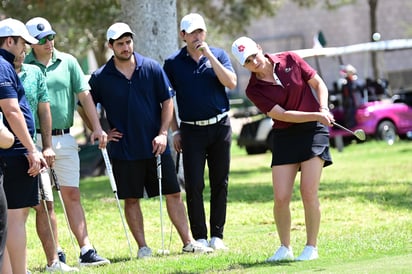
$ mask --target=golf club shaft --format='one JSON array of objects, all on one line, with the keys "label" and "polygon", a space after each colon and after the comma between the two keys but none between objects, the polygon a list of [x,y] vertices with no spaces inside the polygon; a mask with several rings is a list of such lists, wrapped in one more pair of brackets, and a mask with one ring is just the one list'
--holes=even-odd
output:
[{"label": "golf club shaft", "polygon": [[58,194],[65,217],[66,223],[72,244],[76,254],[77,252],[77,248],[75,243],[74,238],[72,234],[70,224],[69,222],[67,213],[64,202],[61,192],[60,187],[57,176],[54,169],[52,168],[50,168],[50,173],[51,173],[54,184],[58,193]]},{"label": "golf club shaft", "polygon": [[350,133],[356,136],[356,134],[351,130],[335,122],[332,122],[332,124]]},{"label": "golf club shaft", "polygon": [[112,189],[116,200],[120,215],[125,234],[128,244],[130,253],[130,257],[132,260],[133,256],[133,253],[131,245],[126,226],[123,216],[119,199],[117,193],[117,189],[115,180],[112,168],[108,154],[106,148],[102,148],[101,150],[102,156],[103,156],[106,168],[109,178]]},{"label": "golf club shaft", "polygon": [[159,154],[156,158],[157,169],[157,173],[159,189],[159,193],[160,209],[160,214],[161,232],[162,250],[162,254],[166,253],[165,252],[164,245],[164,235],[163,220],[163,216],[162,193],[162,179],[161,160],[161,155]]},{"label": "golf club shaft", "polygon": [[[54,234],[52,225],[51,220],[50,214],[48,209],[47,204],[44,188],[44,187],[41,174],[40,173],[38,178],[39,182],[39,186],[41,199],[45,210],[49,228],[51,235],[51,236],[56,253],[54,253],[58,256],[56,239]],[[64,274],[63,270],[60,265],[60,272]],[[61,263],[60,260],[58,261],[59,265]]]}]

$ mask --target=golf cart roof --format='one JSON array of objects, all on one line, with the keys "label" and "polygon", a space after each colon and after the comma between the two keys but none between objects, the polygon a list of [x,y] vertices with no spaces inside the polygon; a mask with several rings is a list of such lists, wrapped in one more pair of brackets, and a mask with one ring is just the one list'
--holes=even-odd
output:
[{"label": "golf cart roof", "polygon": [[412,49],[412,39],[394,39],[392,40],[388,40],[373,42],[354,44],[346,46],[334,47],[312,48],[305,49],[293,50],[292,51],[297,53],[303,58],[322,56],[328,57],[346,55],[344,54],[349,54],[365,52],[388,51]]}]

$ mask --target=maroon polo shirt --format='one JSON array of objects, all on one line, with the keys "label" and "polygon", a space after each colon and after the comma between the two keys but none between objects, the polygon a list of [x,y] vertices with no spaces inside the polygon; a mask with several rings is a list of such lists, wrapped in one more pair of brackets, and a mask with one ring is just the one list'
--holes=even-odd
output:
[{"label": "maroon polo shirt", "polygon": [[[255,73],[252,73],[246,90],[246,95],[256,106],[262,113],[268,113],[276,104],[287,110],[293,110],[311,112],[316,112],[319,108],[319,104],[307,82],[316,75],[316,71],[298,55],[292,52],[285,52],[277,54],[264,54],[275,66],[275,72],[283,86],[257,79]],[[292,125],[292,123],[274,120],[274,128],[286,128]]]}]

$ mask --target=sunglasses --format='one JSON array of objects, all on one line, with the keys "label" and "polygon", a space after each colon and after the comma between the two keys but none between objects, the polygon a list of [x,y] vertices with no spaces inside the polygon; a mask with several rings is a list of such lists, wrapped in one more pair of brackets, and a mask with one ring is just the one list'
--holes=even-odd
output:
[{"label": "sunglasses", "polygon": [[46,44],[47,41],[53,41],[55,37],[56,36],[52,34],[47,36],[46,36],[40,39],[38,39],[38,45],[42,45]]}]

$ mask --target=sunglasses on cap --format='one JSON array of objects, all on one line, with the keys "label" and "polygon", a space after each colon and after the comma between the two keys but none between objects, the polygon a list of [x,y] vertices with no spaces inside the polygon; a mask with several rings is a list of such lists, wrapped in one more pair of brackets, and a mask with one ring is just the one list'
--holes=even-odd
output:
[{"label": "sunglasses on cap", "polygon": [[40,39],[38,39],[38,45],[42,45],[46,44],[47,40],[49,41],[53,41],[55,37],[55,35],[51,34],[49,35],[44,37]]}]

